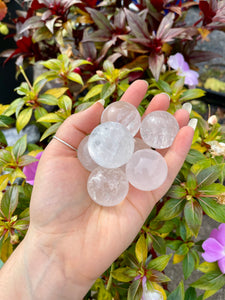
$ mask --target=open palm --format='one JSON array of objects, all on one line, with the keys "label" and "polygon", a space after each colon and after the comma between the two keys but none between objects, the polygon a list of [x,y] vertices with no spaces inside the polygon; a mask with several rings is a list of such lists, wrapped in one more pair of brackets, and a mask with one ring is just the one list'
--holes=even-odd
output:
[{"label": "open palm", "polygon": [[[129,245],[135,237],[155,204],[165,193],[166,193],[183,163],[192,141],[193,129],[187,125],[189,117],[188,111],[178,110],[175,115],[181,128],[171,148],[163,153],[168,165],[168,178],[160,188],[151,192],[143,192],[130,186],[129,193],[122,203],[114,207],[102,207],[93,202],[88,195],[86,186],[89,172],[84,169],[78,159],[75,151],[56,140],[52,140],[44,152],[40,162],[36,176],[31,203],[31,222],[27,237],[36,235],[38,242],[38,248],[42,250],[42,255],[53,257],[54,263],[58,265],[61,273],[73,283],[83,286],[90,286],[94,280],[106,270],[110,265]],[[95,128],[99,123],[103,107],[99,102],[85,111],[74,115],[67,119],[59,129],[56,135],[68,143],[77,148],[81,140]],[[138,106],[142,100],[147,90],[147,85],[145,81],[138,80],[132,84],[123,96],[121,101],[126,101]],[[145,115],[154,110],[167,110],[169,106],[168,95],[160,94],[154,97],[146,111]],[[53,270],[57,270],[56,265]]]}]

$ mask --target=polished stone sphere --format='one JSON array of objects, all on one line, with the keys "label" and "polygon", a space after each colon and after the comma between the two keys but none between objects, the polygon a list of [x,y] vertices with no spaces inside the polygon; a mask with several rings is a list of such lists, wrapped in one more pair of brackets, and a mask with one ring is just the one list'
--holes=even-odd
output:
[{"label": "polished stone sphere", "polygon": [[129,184],[125,174],[120,168],[116,169],[107,169],[100,167],[98,167],[92,171],[88,179],[87,185],[87,189],[90,197],[94,201],[100,205],[105,206],[113,206],[119,204],[126,196],[128,192],[129,188]]},{"label": "polished stone sphere", "polygon": [[140,190],[146,191],[150,191],[156,189],[162,185],[167,177],[168,169],[165,159],[156,151],[151,149],[142,149],[134,153],[129,161],[126,166],[126,172],[127,178],[131,185],[135,187]]},{"label": "polished stone sphere", "polygon": [[101,119],[101,123],[107,122],[110,121],[117,122],[123,124],[130,132],[134,137],[139,130],[141,123],[141,117],[138,111],[135,106],[127,102],[123,101],[119,101],[111,104],[106,107],[102,114]]},{"label": "polished stone sphere", "polygon": [[162,149],[167,148],[171,146],[179,130],[179,126],[177,121],[174,116],[169,113],[165,111],[154,111],[150,113],[143,119],[140,130],[140,133],[143,140],[143,141],[151,147],[157,149]]},{"label": "polished stone sphere", "polygon": [[134,151],[134,138],[125,126],[119,123],[113,122],[106,122],[97,126],[91,133],[89,137],[88,143],[88,147],[89,153],[92,159],[99,165],[105,168],[117,168],[127,163],[131,157]]},{"label": "polished stone sphere", "polygon": [[91,171],[93,170],[98,166],[91,157],[88,150],[88,142],[89,136],[87,136],[80,142],[77,153],[78,158],[83,166],[85,166],[83,167],[89,171]]}]

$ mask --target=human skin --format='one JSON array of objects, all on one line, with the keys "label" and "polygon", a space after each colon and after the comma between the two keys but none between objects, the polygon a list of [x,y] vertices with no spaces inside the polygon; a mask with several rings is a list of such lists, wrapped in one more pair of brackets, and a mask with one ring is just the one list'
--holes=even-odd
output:
[{"label": "human skin", "polygon": [[[168,175],[164,184],[154,191],[146,192],[138,190],[131,186],[128,194],[122,203],[113,207],[102,207],[91,200],[87,192],[86,184],[89,172],[85,170],[77,158],[76,152],[57,140],[53,139],[46,148],[39,163],[32,194],[30,209],[30,225],[26,236],[2,268],[0,272],[0,299],[9,300],[13,299],[22,300],[79,300],[83,298],[95,281],[132,242],[157,201],[165,194],[173,182],[183,163],[191,145],[194,131],[192,127],[188,126],[189,115],[186,110],[181,109],[176,112],[175,116],[180,126],[180,130],[173,144],[167,151],[162,151],[168,166]],[[101,114],[104,108],[101,103],[98,102],[84,111],[73,115],[67,119],[57,131],[56,136],[77,148],[82,139],[88,134],[99,124]],[[128,101],[137,107],[147,92],[147,83],[142,80],[136,80],[127,90],[120,101]],[[165,94],[159,94],[153,98],[144,115],[155,110],[167,110],[169,106],[169,97]]]}]

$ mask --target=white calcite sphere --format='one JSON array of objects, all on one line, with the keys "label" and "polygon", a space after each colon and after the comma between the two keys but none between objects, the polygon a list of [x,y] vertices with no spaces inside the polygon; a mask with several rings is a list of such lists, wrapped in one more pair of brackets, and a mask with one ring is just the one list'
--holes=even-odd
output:
[{"label": "white calcite sphere", "polygon": [[111,104],[107,106],[105,110],[103,112],[101,118],[101,123],[107,122],[110,121],[117,122],[122,124],[130,131],[133,136],[135,136],[139,129],[141,124],[141,117],[138,111],[135,106],[127,102],[122,101],[118,101]]},{"label": "white calcite sphere", "polygon": [[127,163],[131,157],[134,151],[134,139],[133,137],[126,127],[119,123],[113,122],[106,122],[97,126],[91,133],[89,137],[88,143],[88,147],[89,153],[92,159],[99,165],[105,168],[117,168]]},{"label": "white calcite sphere", "polygon": [[83,167],[89,171],[91,171],[93,170],[98,166],[91,157],[88,150],[88,142],[89,136],[86,136],[80,143],[78,148],[77,153],[78,158],[83,166],[85,166]]},{"label": "white calcite sphere", "polygon": [[144,142],[150,146],[150,147],[158,149],[162,149],[167,148],[171,146],[179,130],[179,126],[174,116],[169,113],[165,111],[154,111],[150,113],[143,119],[140,130],[140,133],[142,138]]},{"label": "white calcite sphere", "polygon": [[125,173],[120,169],[107,169],[100,167],[98,167],[92,171],[88,179],[87,185],[87,189],[90,197],[94,201],[100,205],[105,206],[113,206],[119,204],[126,196],[128,192],[129,188],[129,184]]},{"label": "white calcite sphere", "polygon": [[142,149],[144,150],[139,150],[133,154],[126,166],[126,173],[128,181],[135,187],[140,190],[146,191],[150,191],[156,189],[161,186],[167,177],[168,169],[165,159],[157,152],[151,149]]}]

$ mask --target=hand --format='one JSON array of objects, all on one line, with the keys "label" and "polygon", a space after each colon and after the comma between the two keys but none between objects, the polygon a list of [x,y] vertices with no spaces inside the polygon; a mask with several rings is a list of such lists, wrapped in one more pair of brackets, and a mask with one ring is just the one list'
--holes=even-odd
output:
[{"label": "hand", "polygon": [[[180,110],[174,114],[181,128],[172,146],[163,153],[168,165],[168,176],[162,187],[150,192],[140,191],[131,186],[128,195],[121,204],[113,207],[102,207],[93,202],[88,195],[86,186],[89,172],[85,170],[77,158],[76,152],[65,145],[54,139],[50,143],[45,150],[40,161],[35,181],[30,208],[31,220],[29,230],[20,248],[21,255],[24,256],[24,262],[26,273],[26,283],[30,286],[25,299],[71,299],[82,299],[93,283],[132,242],[157,201],[167,192],[183,163],[191,145],[194,129],[187,125],[189,118],[188,111]],[[99,123],[101,114],[104,108],[100,103],[96,103],[85,111],[74,115],[66,120],[55,135],[76,148],[77,148],[82,139],[94,129]],[[137,80],[126,91],[121,100],[129,102],[137,107],[142,100],[147,90],[147,85],[145,81]],[[159,94],[153,98],[144,115],[155,110],[167,110],[169,106],[169,97],[165,94]]]}]

